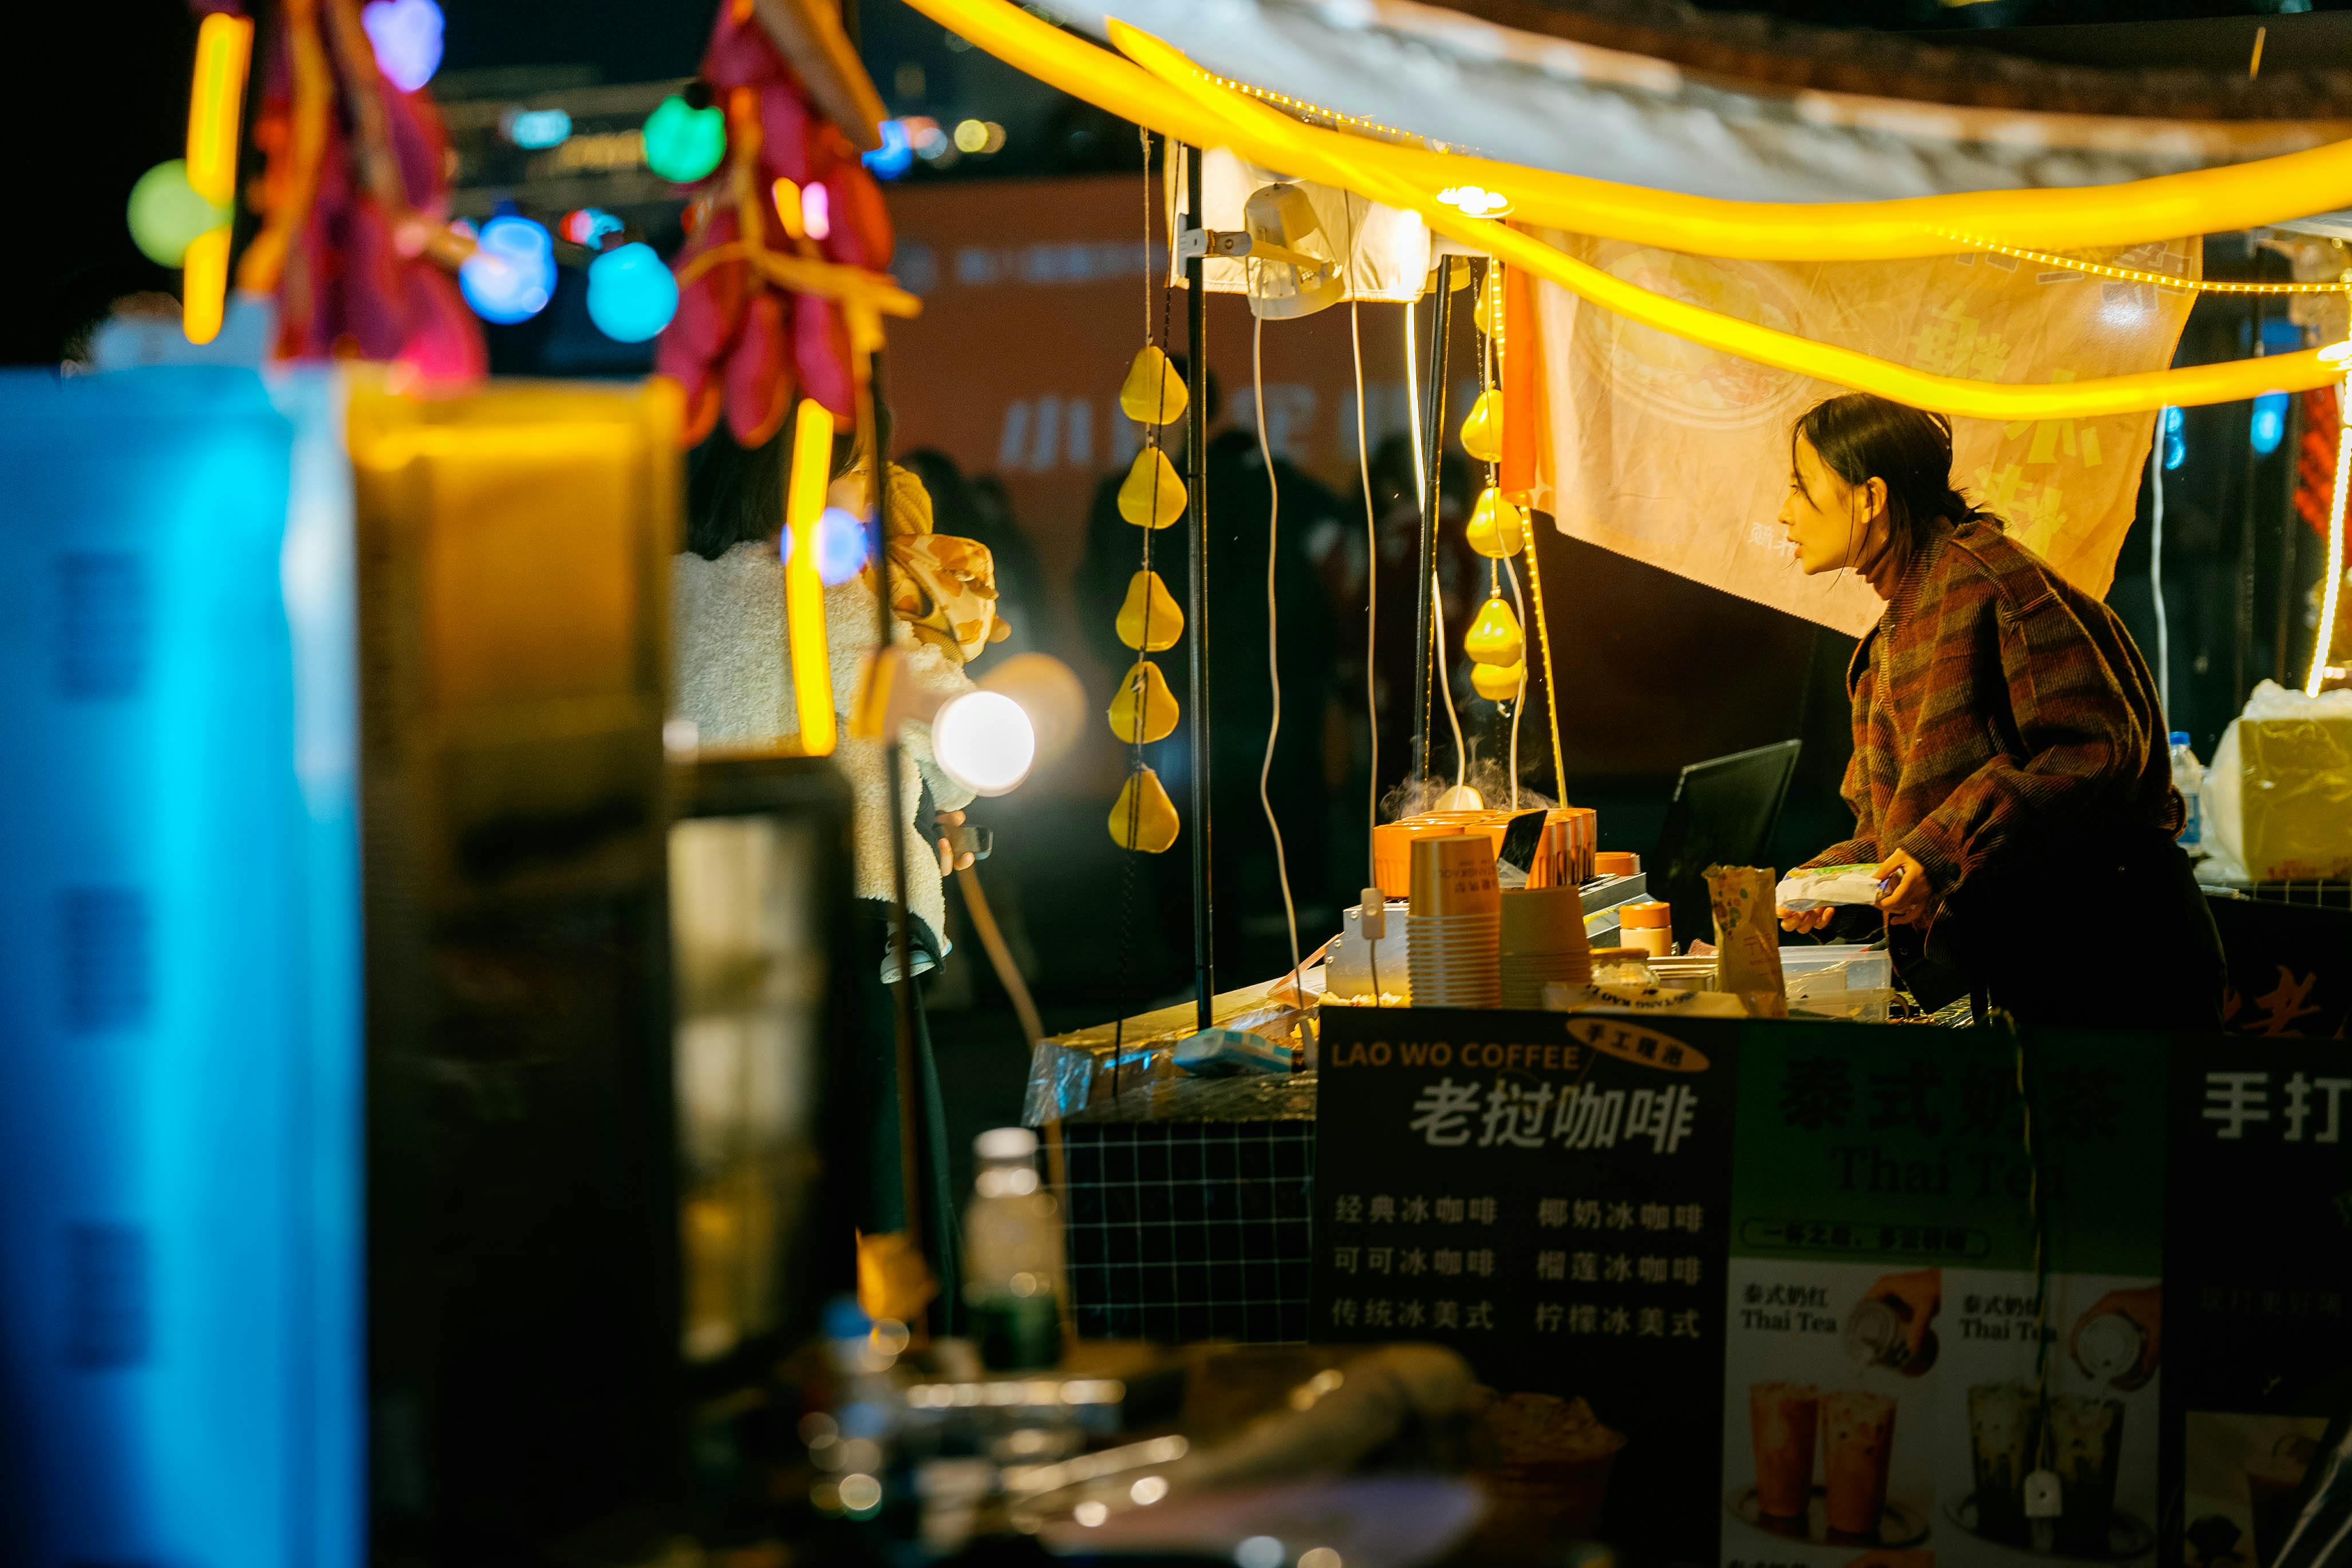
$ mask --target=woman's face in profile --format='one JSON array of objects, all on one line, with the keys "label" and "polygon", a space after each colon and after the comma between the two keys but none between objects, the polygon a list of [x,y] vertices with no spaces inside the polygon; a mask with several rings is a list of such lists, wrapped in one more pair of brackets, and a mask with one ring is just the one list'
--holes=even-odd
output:
[{"label": "woman's face in profile", "polygon": [[1824,465],[1812,444],[1801,434],[1795,439],[1795,465],[1778,518],[1795,551],[1800,570],[1809,576],[1837,570],[1851,564],[1863,541],[1864,528],[1857,514],[1854,489]]}]

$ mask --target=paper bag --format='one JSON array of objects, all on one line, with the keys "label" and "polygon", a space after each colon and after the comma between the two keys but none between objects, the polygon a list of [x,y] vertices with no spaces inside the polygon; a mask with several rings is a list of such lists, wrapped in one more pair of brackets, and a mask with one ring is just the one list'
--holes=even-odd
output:
[{"label": "paper bag", "polygon": [[1784,1018],[1787,1014],[1785,986],[1779,954],[1775,902],[1776,876],[1770,868],[1709,866],[1705,873],[1714,916],[1717,950],[1717,991],[1738,994],[1752,1016]]}]

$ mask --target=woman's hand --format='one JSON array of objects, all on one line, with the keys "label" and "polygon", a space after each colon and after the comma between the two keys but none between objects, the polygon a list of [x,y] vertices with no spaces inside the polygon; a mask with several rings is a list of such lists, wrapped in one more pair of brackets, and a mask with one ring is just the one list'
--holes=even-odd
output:
[{"label": "woman's hand", "polygon": [[1790,932],[1811,932],[1825,928],[1836,912],[1836,905],[1823,904],[1800,911],[1782,905],[1776,912],[1782,929]]},{"label": "woman's hand", "polygon": [[968,851],[959,852],[953,847],[953,839],[948,835],[963,825],[966,815],[961,810],[945,810],[935,813],[935,826],[943,834],[937,841],[940,873],[943,877],[961,869],[968,869],[975,863],[975,855]]},{"label": "woman's hand", "polygon": [[1922,924],[1936,897],[1924,867],[1907,852],[1899,850],[1875,868],[1876,877],[1883,885],[1891,880],[1893,884],[1876,900],[1876,904],[1890,923],[1910,925]]}]

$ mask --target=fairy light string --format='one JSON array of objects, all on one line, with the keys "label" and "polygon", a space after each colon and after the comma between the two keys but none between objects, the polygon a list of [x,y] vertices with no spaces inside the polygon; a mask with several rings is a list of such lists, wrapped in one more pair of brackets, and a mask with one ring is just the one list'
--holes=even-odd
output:
[{"label": "fairy light string", "polygon": [[2003,244],[1990,239],[1939,230],[1957,244],[1979,251],[2110,279],[2152,286],[2169,290],[2225,295],[2304,295],[2352,293],[2352,272],[2333,280],[2281,283],[2203,279],[2128,267]]},{"label": "fairy light string", "polygon": [[2338,438],[2330,507],[2323,593],[2313,655],[2305,687],[2306,696],[2318,697],[2333,667],[2330,663],[2345,573],[2347,469],[2352,469],[2352,340],[2323,351],[2322,358],[2347,372],[2338,389]]}]

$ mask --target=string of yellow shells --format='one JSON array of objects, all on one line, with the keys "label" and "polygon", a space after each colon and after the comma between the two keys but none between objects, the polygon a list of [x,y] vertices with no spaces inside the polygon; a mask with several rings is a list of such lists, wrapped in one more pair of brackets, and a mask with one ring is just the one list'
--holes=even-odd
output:
[{"label": "string of yellow shells", "polygon": [[[1173,732],[1179,716],[1178,706],[1160,669],[1148,655],[1171,649],[1181,640],[1184,627],[1181,609],[1150,564],[1151,537],[1184,514],[1188,499],[1185,486],[1160,446],[1161,429],[1184,415],[1190,400],[1187,387],[1162,350],[1150,342],[1137,353],[1121,387],[1118,401],[1122,413],[1143,426],[1143,442],[1117,495],[1120,517],[1143,531],[1142,567],[1133,577],[1114,623],[1120,642],[1139,654],[1123,677],[1107,715],[1112,732],[1131,747],[1155,742]],[[1115,802],[1108,822],[1113,840],[1127,849],[1159,854],[1174,845],[1181,825],[1175,808],[1155,771],[1138,758]]]},{"label": "string of yellow shells", "polygon": [[[1517,556],[1528,542],[1522,512],[1495,486],[1493,465],[1501,456],[1505,410],[1499,386],[1485,385],[1459,431],[1465,450],[1474,460],[1488,465],[1488,481],[1475,502],[1466,530],[1467,543],[1480,555],[1497,561]],[[1499,703],[1517,699],[1524,690],[1526,676],[1524,637],[1517,618],[1496,583],[1465,636],[1464,650],[1473,662],[1472,685],[1478,696]],[[1489,338],[1497,338],[1501,309],[1499,268],[1489,262],[1474,311],[1475,328]],[[1481,377],[1484,382],[1488,350],[1481,345]]]}]

